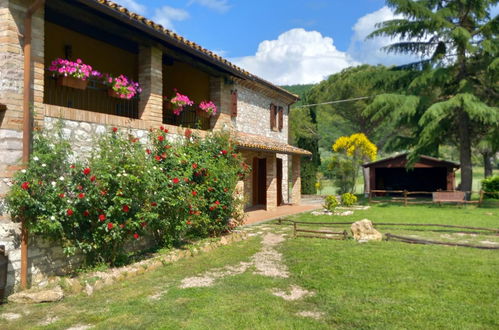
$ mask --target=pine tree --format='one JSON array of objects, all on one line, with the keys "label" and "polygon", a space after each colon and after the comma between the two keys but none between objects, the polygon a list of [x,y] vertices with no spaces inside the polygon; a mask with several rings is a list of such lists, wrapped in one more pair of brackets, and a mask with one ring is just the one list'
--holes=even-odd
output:
[{"label": "pine tree", "polygon": [[378,96],[366,110],[367,114],[373,114],[375,118],[390,118],[398,123],[400,127],[416,127],[408,136],[398,135],[399,141],[405,139],[413,141],[414,149],[412,153],[413,159],[419,154],[436,149],[441,142],[454,142],[459,146],[461,167],[461,190],[472,191],[472,145],[483,132],[494,132],[499,129],[499,109],[497,103],[499,92],[498,76],[499,72],[499,44],[498,39],[499,21],[498,17],[490,18],[491,7],[497,4],[498,0],[387,0],[387,4],[402,18],[383,22],[377,25],[377,29],[368,37],[388,36],[401,40],[385,48],[388,52],[419,55],[422,60],[407,65],[403,68],[419,69],[419,73],[403,94],[387,94]]}]

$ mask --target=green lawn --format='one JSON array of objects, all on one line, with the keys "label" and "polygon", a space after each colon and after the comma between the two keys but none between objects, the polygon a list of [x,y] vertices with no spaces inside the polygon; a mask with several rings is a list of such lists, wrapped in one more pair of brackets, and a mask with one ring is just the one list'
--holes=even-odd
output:
[{"label": "green lawn", "polygon": [[[497,329],[499,325],[499,251],[442,246],[413,245],[394,241],[360,244],[351,240],[341,241],[300,238],[292,238],[291,227],[274,223],[247,228],[252,237],[247,240],[168,265],[96,292],[90,297],[82,295],[70,297],[59,303],[25,306],[8,304],[0,308],[0,314],[15,313],[22,315],[19,319],[11,321],[0,320],[0,329],[43,328],[39,323],[52,317],[55,321],[44,328],[62,329],[78,325],[91,325],[98,329],[179,329],[237,329],[329,329],[333,328],[394,329],[406,328],[427,329]],[[319,222],[354,221],[368,217],[375,222],[436,223],[499,228],[499,208],[413,206],[377,205],[368,210],[358,211],[348,217],[302,215],[291,217],[297,220]],[[199,275],[214,268],[248,262],[262,247],[261,238],[268,231],[287,235],[285,240],[274,248],[282,254],[282,262],[289,270],[290,278],[274,278],[255,274],[253,265],[244,273],[219,279],[210,287],[180,289],[181,279]],[[451,231],[433,232],[395,227],[379,227],[382,233],[389,232],[441,240],[499,243],[499,236]],[[271,293],[276,290],[288,290],[293,284],[316,294],[298,300],[288,301]],[[318,319],[296,315],[305,311],[317,312]],[[343,230],[349,227],[345,225],[337,228]]]}]

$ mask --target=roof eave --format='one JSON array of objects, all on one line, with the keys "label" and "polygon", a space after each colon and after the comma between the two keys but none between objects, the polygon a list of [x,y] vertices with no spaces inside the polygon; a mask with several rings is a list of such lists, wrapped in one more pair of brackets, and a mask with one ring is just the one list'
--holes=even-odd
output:
[{"label": "roof eave", "polygon": [[76,0],[93,9],[110,16],[143,32],[181,49],[186,52],[204,60],[213,65],[239,78],[253,81],[272,89],[282,94],[296,102],[300,99],[298,96],[287,91],[271,83],[249,73],[245,74],[232,66],[220,61],[201,51],[191,47],[169,35],[139,21],[133,19],[129,16],[107,5],[94,0]]}]

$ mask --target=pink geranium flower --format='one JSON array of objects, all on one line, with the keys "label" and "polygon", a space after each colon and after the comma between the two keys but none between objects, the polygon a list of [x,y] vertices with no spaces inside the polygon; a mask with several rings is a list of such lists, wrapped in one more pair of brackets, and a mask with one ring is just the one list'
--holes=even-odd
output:
[{"label": "pink geranium flower", "polygon": [[170,101],[173,106],[173,112],[175,115],[179,115],[183,111],[185,106],[191,106],[195,103],[194,102],[190,100],[188,96],[181,94],[178,92],[176,92],[176,96],[171,99]]}]

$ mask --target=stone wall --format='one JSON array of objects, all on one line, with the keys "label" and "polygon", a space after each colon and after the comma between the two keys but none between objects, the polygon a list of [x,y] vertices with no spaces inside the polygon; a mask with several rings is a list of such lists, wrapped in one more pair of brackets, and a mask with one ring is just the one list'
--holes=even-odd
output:
[{"label": "stone wall", "polygon": [[[56,133],[60,128],[62,135],[62,137],[70,142],[73,150],[77,157],[83,158],[91,152],[93,146],[92,143],[98,136],[106,132],[109,132],[110,128],[102,124],[69,120],[45,116],[44,119],[44,129]],[[139,139],[142,144],[147,144],[148,140],[147,138],[148,134],[147,130],[128,128],[125,132]],[[123,127],[121,130],[125,130]]]},{"label": "stone wall", "polygon": [[[291,203],[289,192],[289,179],[288,170],[289,166],[288,155],[282,154],[278,154],[253,151],[242,151],[243,158],[248,165],[252,166],[254,158],[267,158],[267,176],[268,174],[267,183],[267,195],[268,203],[271,204],[271,208],[274,208],[277,202],[277,187],[275,177],[275,172],[274,170],[276,157],[282,159],[283,165],[282,191],[284,203]],[[244,194],[245,207],[249,207],[253,206],[253,173],[250,172],[242,184],[241,187]],[[269,169],[273,171],[271,175]]]},{"label": "stone wall", "polygon": [[[238,114],[235,120],[235,127],[237,131],[269,137],[288,144],[288,117],[287,110],[288,108],[286,104],[262,94],[240,85],[235,85],[238,92]],[[283,107],[284,111],[284,119],[282,131],[272,131],[270,125],[270,105],[272,104]]]},{"label": "stone wall", "polygon": [[[287,105],[280,101],[248,88],[237,83],[234,88],[238,90],[238,115],[233,120],[234,125],[236,130],[247,133],[269,137],[284,143],[288,143],[288,122]],[[284,108],[284,118],[282,131],[275,131],[270,128],[270,107],[271,103]],[[283,162],[283,171],[282,190],[284,203],[290,203],[289,190],[289,156],[285,154],[277,154],[277,158],[281,158]],[[251,206],[252,184],[245,184],[245,196],[248,196],[246,206]],[[257,153],[251,153],[245,152],[245,157],[250,166],[252,163],[252,159]],[[274,205],[273,197],[268,195],[271,198],[270,203]],[[275,197],[276,192],[272,193]]]},{"label": "stone wall", "polygon": [[[33,285],[42,284],[50,276],[56,275],[60,276],[69,272],[79,265],[81,257],[68,258],[64,255],[61,247],[50,242],[38,239],[30,239],[29,245],[28,274],[29,281]],[[60,128],[63,138],[69,140],[77,157],[82,158],[89,155],[92,148],[92,144],[96,137],[110,130],[111,128],[101,124],[69,120],[45,116],[43,123],[44,128],[55,133]],[[5,245],[9,259],[7,289],[10,293],[19,282],[20,268],[20,225],[11,221],[5,213],[0,219],[0,245]],[[147,143],[147,130],[129,128],[126,131],[130,134],[140,139],[141,143]],[[7,138],[5,144],[9,147],[15,146],[15,143],[10,143]],[[11,179],[4,179],[5,184],[7,190]],[[6,130],[0,130],[0,136],[5,135]],[[16,138],[18,133],[11,133],[16,131],[9,132]],[[170,135],[172,140],[176,138],[174,134]],[[17,160],[13,160],[14,165]],[[8,155],[14,153],[5,153]]]}]

